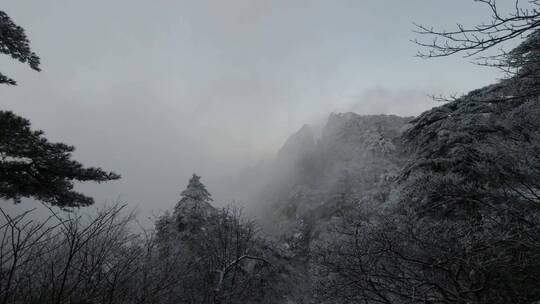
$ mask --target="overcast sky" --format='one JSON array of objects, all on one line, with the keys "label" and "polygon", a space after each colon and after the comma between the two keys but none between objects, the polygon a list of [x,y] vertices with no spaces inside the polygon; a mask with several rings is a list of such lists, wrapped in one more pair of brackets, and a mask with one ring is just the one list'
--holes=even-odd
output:
[{"label": "overcast sky", "polygon": [[122,174],[123,180],[105,185],[86,185],[81,188],[101,202],[122,199],[146,211],[172,208],[192,172],[201,174],[212,192],[212,183],[235,169],[273,154],[290,134],[307,122],[317,121],[331,112],[353,110],[362,114],[384,113],[414,115],[435,105],[425,95],[462,93],[493,82],[500,76],[495,71],[473,65],[458,57],[425,61],[414,57],[419,48],[409,41],[415,38],[412,21],[445,28],[457,22],[468,24],[489,17],[484,8],[470,0],[260,0],[194,0],[190,1],[110,0],[77,1],[69,0],[3,0],[1,7],[18,24],[25,28],[33,49],[42,59],[42,72],[37,73],[5,56],[0,57],[1,71],[19,81],[17,87],[0,86],[0,106],[30,119],[34,127],[43,129],[51,140],[64,142],[77,146],[75,157],[88,165],[98,165]]}]

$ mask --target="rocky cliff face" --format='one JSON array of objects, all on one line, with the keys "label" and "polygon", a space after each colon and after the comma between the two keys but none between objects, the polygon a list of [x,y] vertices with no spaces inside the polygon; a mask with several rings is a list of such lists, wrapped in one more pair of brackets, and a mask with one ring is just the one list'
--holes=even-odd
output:
[{"label": "rocky cliff face", "polygon": [[316,140],[310,127],[306,125],[289,138],[278,154],[272,172],[273,179],[261,193],[258,200],[263,207],[266,224],[275,234],[280,236],[291,246],[297,246],[307,250],[312,238],[318,236],[325,225],[359,204],[374,204],[386,201],[390,191],[389,183],[398,173],[403,163],[401,153],[401,135],[408,127],[408,122],[412,119],[390,115],[376,115],[364,116],[353,113],[332,113],[322,131],[320,139]]},{"label": "rocky cliff face", "polygon": [[[538,174],[538,158],[540,147],[539,121],[540,105],[537,97],[530,93],[537,88],[522,88],[524,80],[517,78],[503,81],[471,92],[461,98],[424,112],[412,121],[413,126],[405,132],[403,138],[410,156],[399,178],[401,187],[400,194],[403,204],[413,208],[421,215],[461,218],[471,215],[481,219],[486,200],[490,196],[489,205],[495,201],[506,202],[514,191],[523,198],[530,198],[528,194],[522,195],[523,190],[536,193],[538,187],[534,177]],[[465,199],[463,193],[468,193]]]},{"label": "rocky cliff face", "polygon": [[282,147],[278,152],[277,157],[277,163],[282,164],[293,165],[299,161],[304,157],[314,152],[316,144],[314,134],[311,127],[308,125],[304,125],[301,129],[292,135],[287,139],[285,143]]},{"label": "rocky cliff face", "polygon": [[290,296],[294,303],[311,303],[309,298],[313,293],[313,283],[318,277],[312,275],[314,268],[310,261],[310,252],[318,243],[332,238],[332,226],[358,206],[365,204],[382,204],[388,200],[392,183],[398,175],[404,162],[401,150],[401,135],[409,127],[408,122],[412,119],[390,115],[376,115],[364,116],[353,113],[332,113],[322,130],[320,138],[316,138],[310,126],[305,125],[288,139],[278,153],[273,163],[269,164],[261,179],[270,176],[270,180],[255,200],[261,208],[257,217],[264,227],[264,231],[274,236],[278,242],[292,258],[289,263],[300,278]]}]

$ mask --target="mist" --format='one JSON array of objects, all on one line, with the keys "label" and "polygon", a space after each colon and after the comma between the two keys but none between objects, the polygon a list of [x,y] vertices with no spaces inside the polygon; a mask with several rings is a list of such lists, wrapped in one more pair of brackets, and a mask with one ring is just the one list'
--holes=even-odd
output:
[{"label": "mist", "polygon": [[[471,9],[464,12],[457,9],[458,5],[449,1],[393,1],[391,5],[377,1],[244,1],[97,1],[87,2],[6,0],[2,8],[18,23],[23,25],[35,51],[42,59],[42,72],[36,73],[3,56],[0,60],[4,70],[18,80],[18,87],[0,87],[0,101],[2,108],[11,110],[29,119],[35,128],[44,130],[49,140],[68,143],[76,147],[75,157],[85,164],[103,167],[122,174],[121,180],[105,184],[86,184],[78,186],[83,192],[94,197],[98,204],[120,200],[136,206],[146,217],[173,207],[192,173],[201,174],[216,202],[225,203],[235,199],[236,193],[230,193],[220,184],[245,168],[273,158],[286,139],[304,124],[323,125],[330,113],[352,111],[361,114],[379,114],[416,115],[436,105],[427,95],[461,93],[489,83],[497,77],[491,71],[470,65],[459,58],[447,58],[426,64],[414,57],[418,47],[412,43],[412,22],[434,23],[451,14],[464,22],[477,19],[484,12],[466,0],[457,1]],[[34,206],[28,201],[20,207]]]},{"label": "mist", "polygon": [[0,6],[0,253],[0,297],[3,304],[42,303],[199,304],[474,303],[540,304],[540,153],[540,1],[452,0],[366,1],[342,0],[194,0],[38,1],[4,0]]}]

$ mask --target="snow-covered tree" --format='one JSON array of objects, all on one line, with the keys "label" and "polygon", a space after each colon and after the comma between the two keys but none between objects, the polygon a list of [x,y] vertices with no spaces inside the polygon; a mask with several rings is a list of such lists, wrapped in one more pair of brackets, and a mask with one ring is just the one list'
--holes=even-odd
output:
[{"label": "snow-covered tree", "polygon": [[188,231],[194,233],[204,228],[210,218],[215,214],[216,210],[209,202],[212,201],[211,195],[207,190],[205,185],[199,180],[202,178],[194,173],[187,185],[186,189],[181,192],[181,199],[176,205],[174,209],[173,217],[176,223],[176,227],[179,232]]},{"label": "snow-covered tree", "polygon": [[194,173],[189,181],[186,189],[181,192],[181,202],[189,200],[199,201],[204,202],[208,202],[213,201],[210,194],[207,190],[205,185],[200,181],[201,177],[195,174]]},{"label": "snow-covered tree", "polygon": [[211,197],[200,177],[194,173],[186,188],[181,194],[181,199],[176,205],[172,214],[166,213],[155,222],[158,255],[160,260],[165,261],[178,258],[173,269],[182,274],[171,294],[172,303],[276,303],[278,299],[283,300],[285,291],[284,276],[288,274],[281,264],[283,258],[282,254],[271,242],[267,242],[258,236],[255,222],[245,217],[239,209],[234,207],[218,209],[210,205]]}]

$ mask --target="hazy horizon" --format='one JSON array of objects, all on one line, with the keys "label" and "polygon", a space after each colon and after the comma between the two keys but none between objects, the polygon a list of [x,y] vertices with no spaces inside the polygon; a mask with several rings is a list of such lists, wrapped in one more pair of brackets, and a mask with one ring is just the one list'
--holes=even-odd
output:
[{"label": "hazy horizon", "polygon": [[468,0],[450,1],[393,1],[393,7],[380,1],[257,1],[239,0],[223,2],[203,1],[97,1],[87,2],[6,0],[2,8],[15,22],[24,28],[31,41],[31,47],[41,58],[43,72],[37,73],[5,56],[0,58],[4,70],[18,81],[18,87],[4,86],[0,88],[2,108],[11,110],[31,121],[34,128],[44,130],[50,140],[63,142],[76,146],[75,158],[87,165],[97,166],[120,173],[122,180],[99,185],[87,183],[80,188],[100,202],[122,199],[145,212],[165,210],[173,206],[191,174],[195,172],[202,176],[210,191],[218,180],[274,154],[289,135],[306,123],[321,122],[332,112],[353,111],[360,114],[416,115],[438,104],[427,98],[428,94],[459,94],[491,83],[501,76],[492,70],[473,65],[459,57],[425,61],[414,56],[419,49],[414,43],[413,22],[443,27],[459,22],[469,24],[486,16],[482,7]]}]

